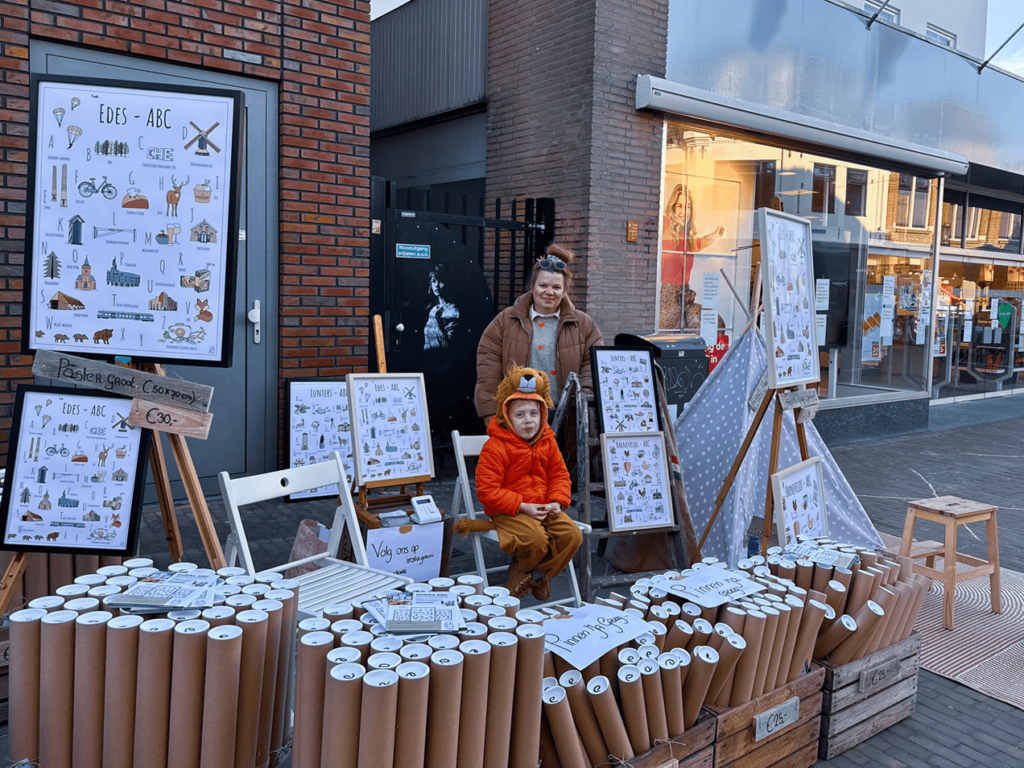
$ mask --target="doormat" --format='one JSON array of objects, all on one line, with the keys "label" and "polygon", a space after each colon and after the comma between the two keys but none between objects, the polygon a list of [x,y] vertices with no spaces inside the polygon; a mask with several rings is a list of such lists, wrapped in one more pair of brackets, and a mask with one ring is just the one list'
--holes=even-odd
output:
[{"label": "doormat", "polygon": [[[943,628],[943,584],[934,580],[915,627],[922,635],[921,667],[1018,708],[1024,709],[1024,574],[1001,568],[1002,614],[993,614],[991,610],[989,578],[981,577],[957,584],[953,631]],[[880,532],[888,552],[897,553],[902,538]],[[936,569],[942,570],[944,565],[942,557],[936,556]],[[958,570],[968,570],[970,566],[957,564]]]}]

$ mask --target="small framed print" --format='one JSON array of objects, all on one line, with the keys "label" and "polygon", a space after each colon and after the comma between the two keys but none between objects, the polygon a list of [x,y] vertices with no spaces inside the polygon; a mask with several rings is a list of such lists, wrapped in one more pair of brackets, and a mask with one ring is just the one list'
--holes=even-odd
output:
[{"label": "small framed print", "polygon": [[638,347],[592,347],[590,351],[592,375],[595,383],[596,406],[600,433],[655,432],[659,430],[655,377],[650,349]]},{"label": "small framed print", "polygon": [[147,459],[152,432],[127,424],[132,399],[79,389],[34,385],[18,387],[0,514],[3,524],[2,550],[120,556],[134,555],[139,529]]},{"label": "small framed print", "polygon": [[654,529],[672,526],[674,522],[669,473],[663,432],[601,434],[602,453],[604,464],[608,502],[608,523],[612,532]]},{"label": "small framed print", "polygon": [[807,460],[771,475],[777,531],[781,547],[796,542],[798,536],[824,537],[830,535],[824,493],[823,477],[820,457],[813,457]]},{"label": "small framed print", "polygon": [[[354,465],[349,414],[348,387],[346,379],[288,379],[288,416],[289,430],[288,445],[289,467],[297,467],[325,461],[333,450],[341,455],[349,484],[354,479]],[[292,501],[308,498],[337,496],[337,487],[331,486],[290,494],[286,499]]]}]

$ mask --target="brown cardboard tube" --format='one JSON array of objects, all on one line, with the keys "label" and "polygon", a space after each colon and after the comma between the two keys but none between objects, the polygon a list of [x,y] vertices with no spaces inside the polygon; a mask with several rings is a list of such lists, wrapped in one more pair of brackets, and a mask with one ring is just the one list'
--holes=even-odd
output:
[{"label": "brown cardboard tube", "polygon": [[[461,711],[462,688],[464,676],[464,655],[456,650],[436,651],[430,661],[428,713],[425,768],[455,768],[457,764],[460,725],[457,713]],[[537,661],[542,661],[543,647]]]},{"label": "brown cardboard tube", "polygon": [[587,685],[588,696],[601,729],[602,735],[607,745],[609,757],[622,761],[627,761],[632,758],[634,754],[625,725],[618,706],[612,693],[608,679],[602,676],[598,676],[591,680]]},{"label": "brown cardboard tube", "polygon": [[544,713],[552,734],[560,765],[564,768],[585,768],[586,762],[565,690],[558,685],[544,690],[542,696]]},{"label": "brown cardboard tube", "polygon": [[762,644],[768,615],[760,611],[749,611],[745,620],[743,634],[747,647],[737,665],[729,706],[734,707],[744,704],[751,699],[759,658],[762,651]]},{"label": "brown cardboard tube", "polygon": [[833,570],[832,566],[816,563],[814,569],[814,575],[812,581],[812,589],[824,593],[828,582],[832,580]]},{"label": "brown cardboard tube", "polygon": [[39,757],[40,671],[40,647],[41,619],[47,615],[45,609],[25,609],[12,614],[9,619],[10,658],[9,663],[9,759],[16,763],[20,761],[37,762]]},{"label": "brown cardboard tube", "polygon": [[715,622],[717,617],[717,607],[701,607],[701,617],[712,626]]},{"label": "brown cardboard tube", "polygon": [[263,680],[269,622],[269,614],[260,610],[246,610],[236,614],[236,624],[243,629],[241,668],[246,671],[240,677],[235,749],[235,768],[251,768],[255,765],[258,739]]},{"label": "brown cardboard tube", "polygon": [[167,761],[170,706],[171,676],[175,622],[170,619],[152,619],[143,623],[139,629],[138,662],[134,742],[134,763],[137,768],[144,766],[164,767]]},{"label": "brown cardboard tube", "polygon": [[400,655],[396,653],[385,652],[371,654],[366,665],[368,669],[396,669],[403,661]]},{"label": "brown cardboard tube", "polygon": [[589,682],[590,679],[599,675],[600,673],[600,660],[596,660],[581,670],[585,682]]},{"label": "brown cardboard tube", "polygon": [[394,766],[408,766],[408,768],[420,768],[424,765],[429,701],[429,666],[420,662],[405,662],[395,670],[399,677],[399,687],[394,762]]},{"label": "brown cardboard tube", "polygon": [[467,622],[465,629],[460,632],[458,636],[460,641],[464,641],[474,639],[485,639],[489,633],[488,628],[485,624],[478,622]]},{"label": "brown cardboard tube", "polygon": [[783,642],[782,652],[778,669],[774,683],[775,689],[788,682],[788,676],[804,609],[804,603],[800,598],[794,595],[788,595],[785,599],[785,603],[791,608],[790,617],[785,638]]},{"label": "brown cardboard tube", "polygon": [[694,619],[703,617],[703,609],[695,603],[687,602],[681,606],[681,612],[684,619],[691,623]]},{"label": "brown cardboard tube", "polygon": [[541,766],[551,766],[551,768],[561,768],[561,764],[558,757],[557,749],[555,745],[554,740],[547,718],[542,712],[539,748],[539,753],[538,764]]},{"label": "brown cardboard tube", "polygon": [[111,768],[132,768],[133,757],[138,659],[139,628],[143,622],[142,616],[122,616],[111,619],[107,624],[107,658],[119,660],[117,664],[108,664],[105,668],[103,738],[103,766]]},{"label": "brown cardboard tube", "polygon": [[898,597],[894,587],[888,586],[882,586],[876,594],[876,601],[883,609],[885,613],[864,643],[857,651],[854,658],[860,658],[877,650],[879,641],[895,611]]},{"label": "brown cardboard tube", "polygon": [[833,623],[831,627],[820,635],[816,641],[813,656],[816,660],[824,658],[857,629],[856,621],[850,615],[843,615],[840,619]]},{"label": "brown cardboard tube", "polygon": [[559,683],[566,693],[574,721],[588,759],[591,765],[598,766],[606,761],[609,753],[598,721],[586,691],[586,684],[578,671],[570,670],[559,679]]},{"label": "brown cardboard tube", "polygon": [[795,584],[803,590],[811,590],[814,576],[814,565],[811,561],[805,560],[798,560],[796,564]]},{"label": "brown cardboard tube", "polygon": [[681,677],[678,657],[671,653],[664,653],[658,659],[663,693],[667,727],[670,739],[682,734],[685,730],[685,722],[682,693]]},{"label": "brown cardboard tube", "polygon": [[337,621],[353,619],[353,607],[351,603],[336,603],[324,607],[322,611],[322,618],[328,619],[332,624]]},{"label": "brown cardboard tube", "polygon": [[733,630],[726,623],[720,622],[715,625],[714,631],[706,644],[715,650],[719,651],[725,640],[728,635],[733,634]]},{"label": "brown cardboard tube", "polygon": [[840,616],[847,597],[846,588],[839,580],[830,580],[826,586],[825,592],[826,598],[825,602],[837,612]]},{"label": "brown cardboard tube", "polygon": [[826,605],[826,597],[825,593],[814,589],[807,590],[808,599],[812,599],[822,603]]},{"label": "brown cardboard tube", "polygon": [[693,625],[693,633],[687,643],[685,650],[692,653],[693,649],[697,647],[705,644],[713,632],[713,625],[708,621],[703,618],[694,619]]},{"label": "brown cardboard tube", "polygon": [[647,615],[647,622],[656,622],[661,624],[667,626],[669,619],[669,612],[660,606],[661,605],[652,604],[649,609]]},{"label": "brown cardboard tube", "polygon": [[900,570],[899,579],[902,581],[909,581],[913,575],[913,560],[908,557],[899,557],[898,562],[900,566]]},{"label": "brown cardboard tube", "polygon": [[876,600],[877,591],[883,583],[885,572],[876,566],[874,566],[866,570],[872,575],[872,584],[870,590],[870,599]]},{"label": "brown cardboard tube", "polygon": [[890,587],[897,591],[897,597],[891,617],[886,621],[885,626],[879,637],[875,650],[883,649],[891,645],[904,620],[904,616],[911,606],[916,595],[916,590],[914,586],[905,582],[897,582]]},{"label": "brown cardboard tube", "polygon": [[919,615],[925,599],[931,587],[931,580],[924,576],[915,574],[912,578],[911,582],[916,586],[917,590],[913,603],[903,623],[899,636],[900,641],[904,640],[910,636],[914,630],[914,626]]},{"label": "brown cardboard tube", "polygon": [[847,568],[838,567],[834,569],[833,579],[841,583],[847,591],[847,597],[849,596],[849,592],[853,579],[853,571]]},{"label": "brown cardboard tube", "polygon": [[515,686],[518,646],[518,636],[510,633],[492,633],[486,640],[491,646],[491,661],[489,675],[485,744],[483,764],[484,768],[506,768],[508,764],[513,706],[513,698],[516,691]]},{"label": "brown cardboard tube", "polygon": [[661,680],[661,669],[657,659],[644,659],[637,666],[641,673],[641,679],[644,695],[644,701],[647,717],[649,738],[652,744],[668,740],[669,734],[665,704],[665,695]]},{"label": "brown cardboard tube", "polygon": [[795,642],[794,650],[788,674],[788,681],[793,681],[800,676],[805,665],[810,660],[820,627],[827,611],[827,606],[819,601],[811,599],[805,604]]},{"label": "brown cardboard tube", "polygon": [[44,553],[40,554],[35,553],[28,555],[27,567],[24,574],[23,583],[24,599],[30,601],[49,594],[48,555]]},{"label": "brown cardboard tube", "polygon": [[776,649],[775,644],[780,616],[780,612],[771,607],[762,607],[761,612],[767,616],[752,689],[751,698],[759,698],[765,691],[765,682],[768,669],[773,659],[773,654],[781,655],[781,648]]},{"label": "brown cardboard tube", "polygon": [[543,671],[544,677],[557,677],[557,675],[553,658],[554,654],[550,650],[546,650],[543,659]]},{"label": "brown cardboard tube", "polygon": [[[618,660],[617,649],[613,648],[602,656],[599,662],[600,670],[602,676],[608,679],[614,698],[618,701],[617,673],[620,665]],[[570,703],[572,703],[572,696],[570,693]]]},{"label": "brown cardboard tube", "polygon": [[773,603],[773,607],[778,611],[779,615],[772,652],[766,672],[763,692],[767,693],[777,687],[776,682],[785,651],[784,645],[788,632],[788,628],[793,608],[789,605],[781,601],[777,603]]},{"label": "brown cardboard tube", "polygon": [[619,686],[622,712],[625,725],[634,754],[641,754],[651,748],[642,680],[642,675],[638,667],[633,665],[625,665],[619,668]]},{"label": "brown cardboard tube", "polygon": [[294,713],[293,759],[296,768],[317,768],[320,763],[324,717],[323,712],[326,685],[327,655],[333,648],[334,639],[330,632],[314,631],[304,635],[298,640]]},{"label": "brown cardboard tube", "polygon": [[873,580],[872,575],[867,569],[861,569],[854,575],[848,595],[846,607],[846,612],[855,617],[870,597]]},{"label": "brown cardboard tube", "polygon": [[[360,718],[359,742],[357,768],[391,768],[394,764],[398,697],[399,693],[398,674],[393,670],[372,670],[363,675]],[[438,653],[451,654],[455,652],[446,651]],[[294,768],[302,768],[297,763]]]},{"label": "brown cardboard tube", "polygon": [[73,718],[72,765],[102,765],[103,708],[106,656],[106,623],[113,617],[111,613],[103,611],[95,611],[85,616],[79,616],[75,623],[74,696]]},{"label": "brown cardboard tube", "polygon": [[69,766],[72,758],[73,698],[75,647],[75,622],[78,615],[72,611],[55,611],[42,618],[40,632],[40,671],[39,766]]},{"label": "brown cardboard tube", "polygon": [[734,670],[747,646],[746,642],[743,637],[735,633],[730,633],[723,638],[723,643],[718,651],[719,655],[719,661],[716,667],[705,698],[707,702],[714,702],[718,701],[727,683],[733,676]]},{"label": "brown cardboard tube", "polygon": [[[335,647],[341,647],[341,638],[349,632],[362,631],[363,625],[359,620],[350,618],[334,621],[330,626],[330,630],[335,638]],[[300,626],[300,635],[304,633]]]},{"label": "brown cardboard tube", "polygon": [[200,763],[204,690],[205,684],[208,622],[201,620],[191,620],[175,624],[173,640],[171,689],[167,751],[167,768],[196,768]]},{"label": "brown cardboard tube", "polygon": [[264,611],[268,616],[267,639],[264,660],[258,728],[255,768],[264,768],[269,764],[271,729],[275,702],[277,669],[280,659],[281,635],[281,627],[283,616],[283,603],[273,599],[265,599],[255,602],[252,609]]},{"label": "brown cardboard tube", "polygon": [[95,573],[99,567],[99,556],[95,555],[75,555],[75,577],[90,573]]},{"label": "brown cardboard tube", "polygon": [[75,577],[74,568],[74,555],[60,554],[50,554],[48,566],[49,568],[49,580],[48,591],[52,593],[59,587],[72,583]]},{"label": "brown cardboard tube", "polygon": [[866,638],[884,615],[884,610],[873,601],[869,600],[854,618],[857,629],[845,640],[840,643],[827,657],[830,663],[839,666],[849,663],[853,659],[855,654]]},{"label": "brown cardboard tube", "polygon": [[212,628],[207,634],[207,649],[203,707],[202,738],[200,757],[200,768],[222,768],[233,765],[242,643],[242,629],[234,624]]},{"label": "brown cardboard tube", "polygon": [[[340,663],[330,667],[326,679],[322,744],[320,762],[321,768],[357,768],[360,738],[362,693],[365,668],[359,663]],[[394,765],[422,766],[423,756],[422,744],[426,721],[426,693],[424,689],[422,705],[422,726],[418,733],[419,738],[418,763],[413,761],[402,763],[396,761]],[[400,723],[396,731],[396,739],[403,735],[403,729]],[[426,685],[426,666],[417,663],[424,671],[422,681]],[[401,687],[399,693],[399,706],[401,706]]]},{"label": "brown cardboard tube", "polygon": [[560,656],[552,653],[551,658],[554,671],[554,677],[559,677],[566,672],[574,669],[571,664]]},{"label": "brown cardboard tube", "polygon": [[464,655],[458,739],[458,751],[457,764],[458,768],[478,768],[482,765],[484,756],[491,647],[489,643],[479,640],[469,640],[460,644],[459,651]]},{"label": "brown cardboard tube", "polygon": [[542,625],[530,625],[518,626],[515,633],[519,639],[515,686],[516,695],[514,700],[509,768],[536,768],[539,749],[539,724],[542,708],[540,691],[543,668],[544,634]]},{"label": "brown cardboard tube", "polygon": [[274,583],[275,589],[265,595],[263,599],[275,599],[283,603],[280,656],[275,685],[275,700],[271,731],[270,753],[272,757],[272,764],[283,744],[291,711],[289,707],[293,706],[290,695],[290,682],[295,668],[296,646],[296,629],[298,605],[299,583],[293,580],[282,580]]},{"label": "brown cardboard tube", "polygon": [[665,650],[671,650],[675,648],[686,648],[694,633],[692,626],[689,622],[683,619],[678,619],[672,623],[665,641]]},{"label": "brown cardboard tube", "polygon": [[[341,643],[339,647],[350,647],[357,648],[361,654],[361,662],[365,666],[369,658],[372,643],[374,636],[369,631],[356,631],[347,633],[341,637]],[[300,622],[299,636],[300,642],[303,635]]]},{"label": "brown cardboard tube", "polygon": [[777,577],[782,579],[793,580],[796,572],[796,564],[793,560],[784,559],[779,562]]},{"label": "brown cardboard tube", "polygon": [[830,627],[834,621],[835,621],[839,618],[836,612],[832,606],[826,605],[826,612],[821,625],[819,628],[819,635]]},{"label": "brown cardboard tube", "polygon": [[706,646],[699,646],[693,653],[692,669],[689,675],[683,692],[684,704],[684,722],[686,729],[692,728],[707,697],[707,692],[720,656],[712,649]]}]

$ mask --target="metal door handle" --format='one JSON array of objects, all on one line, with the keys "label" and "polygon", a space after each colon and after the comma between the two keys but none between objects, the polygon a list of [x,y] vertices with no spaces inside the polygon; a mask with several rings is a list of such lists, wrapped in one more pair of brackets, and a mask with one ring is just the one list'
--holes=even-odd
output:
[{"label": "metal door handle", "polygon": [[252,309],[250,309],[247,315],[248,320],[253,323],[254,343],[259,344],[261,335],[261,321],[260,300],[254,300]]}]

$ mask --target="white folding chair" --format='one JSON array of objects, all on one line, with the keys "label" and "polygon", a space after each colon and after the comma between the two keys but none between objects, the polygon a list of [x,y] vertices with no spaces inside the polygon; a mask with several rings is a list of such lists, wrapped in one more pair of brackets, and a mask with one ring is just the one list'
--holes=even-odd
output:
[{"label": "white folding chair", "polygon": [[[320,616],[325,606],[341,602],[348,602],[386,590],[401,590],[411,579],[368,567],[366,552],[341,458],[337,452],[331,452],[324,462],[248,477],[230,478],[227,472],[221,472],[218,476],[229,518],[230,531],[224,552],[227,564],[232,567],[239,558],[248,575],[256,573],[239,510],[243,506],[315,488],[336,485],[341,502],[336,511],[326,552],[262,570],[281,572],[306,564],[316,563],[320,568],[299,576],[299,618]],[[339,560],[337,555],[346,525],[349,529],[355,563]]]},{"label": "white folding chair", "polygon": [[[457,430],[452,433],[458,475],[451,510],[452,519],[458,520],[461,506],[464,500],[466,508],[466,518],[475,519],[484,512],[477,509],[475,497],[466,464],[466,457],[478,457],[484,445],[489,438],[485,436],[462,436]],[[489,573],[507,570],[509,565],[486,568],[481,540],[485,539],[498,545],[498,536],[495,530],[469,534],[477,572],[486,585]],[[583,603],[574,566],[571,560],[565,570],[569,577],[571,596],[530,607],[535,608],[569,604],[575,607],[581,607]],[[574,520],[584,535],[592,533],[591,526]],[[589,542],[585,537],[583,546],[587,546]]]}]

